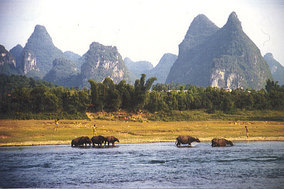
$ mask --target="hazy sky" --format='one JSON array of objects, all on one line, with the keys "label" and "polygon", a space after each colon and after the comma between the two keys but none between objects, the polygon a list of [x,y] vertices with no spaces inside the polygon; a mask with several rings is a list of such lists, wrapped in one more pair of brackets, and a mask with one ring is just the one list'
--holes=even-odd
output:
[{"label": "hazy sky", "polygon": [[242,24],[243,29],[246,33],[260,49],[263,55],[268,52],[272,52],[275,58],[284,66],[284,1],[282,0],[164,0],[0,0],[0,44],[4,45],[8,50],[18,44],[24,46],[33,31],[36,24],[44,25],[51,36],[55,45],[63,51],[69,50],[82,55],[89,49],[89,45],[94,41],[98,42],[104,45],[110,45],[117,46],[119,51],[123,58],[128,57],[135,61],[142,60],[146,60],[152,62],[155,66],[163,54],[168,52],[178,54],[178,46],[183,39],[190,24],[195,16],[202,13],[218,26],[221,27],[225,24],[229,15],[232,11],[236,12]]}]

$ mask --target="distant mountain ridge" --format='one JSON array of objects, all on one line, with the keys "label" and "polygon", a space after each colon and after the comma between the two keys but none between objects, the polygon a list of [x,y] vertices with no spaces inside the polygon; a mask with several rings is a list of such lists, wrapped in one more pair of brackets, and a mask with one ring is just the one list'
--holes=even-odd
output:
[{"label": "distant mountain ridge", "polygon": [[126,57],[124,60],[126,66],[129,70],[130,71],[131,78],[134,82],[137,78],[141,77],[141,74],[146,74],[147,79],[151,77],[155,77],[158,79],[153,83],[165,83],[166,79],[171,68],[174,62],[176,61],[177,57],[176,55],[169,53],[165,53],[160,60],[158,64],[154,67],[153,66],[150,62],[146,61],[139,61],[135,62],[130,59],[131,58]]},{"label": "distant mountain ridge", "polygon": [[84,62],[81,68],[81,73],[83,81],[83,86],[89,85],[88,84],[88,79],[92,79],[98,82],[102,82],[105,78],[106,77],[111,77],[116,84],[122,80],[130,81],[129,74],[129,72],[124,63],[120,54],[115,46],[105,46],[99,43],[95,42],[93,42],[90,46],[89,50],[83,55],[82,60]]},{"label": "distant mountain ridge", "polygon": [[156,83],[170,83],[189,84],[206,87],[210,86],[214,87],[235,89],[240,87],[257,89],[264,88],[267,79],[273,79],[267,63],[261,55],[259,50],[256,46],[243,31],[241,24],[235,12],[231,12],[226,24],[221,28],[218,27],[204,15],[201,14],[194,18],[187,31],[184,39],[179,45],[179,52],[178,56],[166,52],[155,68],[150,62],[144,61],[134,62],[128,58],[123,59],[115,46],[105,46],[96,42],[91,43],[89,50],[82,56],[72,52],[68,51],[64,53],[54,45],[51,37],[44,26],[36,25],[34,30],[24,47],[17,45],[8,52],[4,47],[1,49],[2,53],[0,69],[1,73],[8,74],[17,74],[24,75],[38,79],[43,79],[57,83],[55,84],[71,87],[80,87],[89,86],[88,80],[93,79],[97,82],[101,82],[106,77],[111,77],[115,83],[125,80],[133,83],[143,72],[148,77],[158,77]]},{"label": "distant mountain ridge", "polygon": [[8,52],[4,47],[0,49],[4,57],[9,57],[9,61],[5,59],[5,64],[1,65],[0,66],[1,73],[10,75],[13,74],[17,74],[26,75],[26,76],[53,82],[58,85],[61,85],[69,87],[81,87],[88,86],[88,80],[93,79],[99,82],[101,81],[106,77],[111,77],[115,83],[124,80],[131,82],[129,78],[129,72],[124,63],[116,47],[109,46],[105,46],[94,41],[90,46],[90,49],[82,57],[79,55],[70,51],[63,52],[54,45],[51,37],[44,26],[36,25],[33,32],[26,43],[25,47],[18,45],[14,47]]},{"label": "distant mountain ridge", "polygon": [[81,56],[75,53],[70,51],[67,51],[62,54],[64,54],[64,58],[73,62],[79,71],[81,70],[81,67],[83,63],[81,59]]},{"label": "distant mountain ridge", "polygon": [[124,60],[124,62],[129,71],[134,74],[135,79],[140,78],[142,73],[146,74],[149,70],[153,69],[153,66],[151,62],[145,61],[133,61],[129,58],[127,56]]},{"label": "distant mountain ridge", "polygon": [[264,58],[265,60],[268,64],[272,74],[273,80],[278,81],[280,85],[284,85],[284,67],[274,58],[272,53],[268,53],[264,55]]},{"label": "distant mountain ridge", "polygon": [[235,12],[232,12],[229,17],[226,24],[220,29],[216,27],[202,15],[197,16],[191,24],[184,40],[180,45],[178,58],[172,67],[166,81],[168,83],[190,84],[205,87],[210,86],[214,87],[235,89],[240,87],[257,89],[264,88],[267,79],[272,79],[272,78],[269,68],[257,47],[242,30],[241,24]]},{"label": "distant mountain ridge", "polygon": [[14,57],[10,52],[6,50],[4,46],[0,45],[0,74],[12,75],[16,75],[20,74],[16,67],[16,62]]},{"label": "distant mountain ridge", "polygon": [[19,64],[22,60],[22,55],[23,57],[22,51],[23,53],[23,48],[22,46],[18,44],[9,51],[14,57],[16,62],[16,68],[18,69],[19,73],[23,73],[22,70],[23,72],[23,67],[22,69],[21,64]]},{"label": "distant mountain ridge", "polygon": [[44,76],[43,80],[54,83],[56,85],[70,87],[76,86],[80,86],[81,84],[82,83],[78,80],[78,75],[80,74],[76,66],[72,61],[62,58],[58,58],[53,61],[53,66],[51,70]]},{"label": "distant mountain ridge", "polygon": [[164,84],[172,66],[177,59],[177,55],[176,55],[169,53],[165,53],[161,58],[158,64],[152,69],[147,72],[147,78],[154,77],[158,78],[157,79],[154,83],[162,83]]},{"label": "distant mountain ridge", "polygon": [[[209,84],[204,82],[208,79],[199,79],[199,77],[208,77],[210,73],[209,69],[203,69],[204,66],[199,63],[190,63],[193,62],[198,61],[199,57],[194,58],[198,60],[191,60],[195,54],[204,49],[197,48],[201,45],[211,36],[219,30],[219,28],[203,14],[200,14],[193,19],[192,23],[191,23],[184,39],[179,46],[179,52],[178,57],[176,61],[173,65],[166,80],[166,83],[170,83],[172,82],[182,84],[194,84],[200,86],[206,86]],[[201,69],[207,72],[200,73]]]},{"label": "distant mountain ridge", "polygon": [[28,73],[32,70],[29,70],[25,71],[29,76],[43,78],[43,77],[47,72],[51,70],[53,60],[57,58],[63,58],[63,53],[61,50],[54,46],[51,36],[48,33],[45,27],[40,25],[36,25],[34,31],[30,37],[29,38],[23,50],[24,54],[23,60],[22,64],[30,64],[31,60],[36,62],[36,69],[33,69],[34,73]]},{"label": "distant mountain ridge", "polygon": [[220,29],[202,13],[194,18],[186,34],[184,39],[179,46],[179,50],[180,54],[181,55],[186,57],[187,51],[194,47],[199,45],[203,43],[209,37],[217,31]]}]

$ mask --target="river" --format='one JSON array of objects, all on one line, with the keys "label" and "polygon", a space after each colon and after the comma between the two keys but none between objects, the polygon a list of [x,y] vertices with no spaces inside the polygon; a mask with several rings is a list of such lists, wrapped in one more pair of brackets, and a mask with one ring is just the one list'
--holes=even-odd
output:
[{"label": "river", "polygon": [[284,188],[284,142],[238,142],[232,147],[212,148],[209,143],[193,143],[194,146],[190,148],[185,147],[181,148],[177,148],[174,143],[153,143],[131,144],[119,144],[114,148],[73,148],[68,145],[38,146],[10,147],[0,147],[0,187],[33,188],[67,188],[71,187],[98,188],[212,188]]}]

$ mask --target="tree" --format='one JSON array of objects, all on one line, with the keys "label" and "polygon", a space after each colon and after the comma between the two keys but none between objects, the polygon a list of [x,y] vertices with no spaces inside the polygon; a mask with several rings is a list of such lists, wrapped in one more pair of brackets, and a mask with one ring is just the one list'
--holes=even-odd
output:
[{"label": "tree", "polygon": [[279,86],[278,81],[274,82],[273,80],[268,79],[265,87],[266,91],[269,93],[273,90],[280,90],[280,84]]},{"label": "tree", "polygon": [[149,97],[145,106],[145,110],[146,109],[151,112],[163,111],[168,109],[166,105],[164,100],[163,99],[162,94],[161,92],[153,91],[151,93],[150,91]]},{"label": "tree", "polygon": [[127,110],[132,110],[134,108],[133,101],[134,99],[132,98],[134,93],[134,89],[133,85],[128,84],[127,85],[125,80],[122,80],[116,87],[120,95],[121,101],[121,108]]},{"label": "tree", "polygon": [[91,110],[96,111],[101,111],[102,109],[100,104],[101,104],[99,100],[100,100],[99,92],[99,88],[97,83],[93,80],[89,80],[88,82],[90,83],[91,87]]},{"label": "tree", "polygon": [[167,111],[170,110],[178,110],[178,106],[177,93],[176,91],[170,91],[172,92],[167,92],[167,95],[165,96],[165,100],[168,108]]},{"label": "tree", "polygon": [[182,86],[180,92],[178,92],[177,96],[178,106],[178,110],[183,111],[187,109],[188,108],[187,105],[188,105],[186,95],[184,91],[183,92],[184,86]]},{"label": "tree", "polygon": [[280,87],[279,83],[278,85],[278,81],[274,82],[274,81],[268,79],[265,87],[267,92],[268,92],[269,100],[270,104],[273,109],[284,109],[284,92],[283,87]]},{"label": "tree", "polygon": [[17,88],[10,94],[11,100],[9,104],[10,107],[12,107],[8,109],[18,112],[27,112],[31,111],[30,103],[31,99],[30,93],[31,89],[25,88]]},{"label": "tree", "polygon": [[59,104],[58,106],[58,99],[56,95],[50,92],[50,90],[47,90],[44,94],[43,96],[44,100],[44,112],[56,112],[58,108]]},{"label": "tree", "polygon": [[157,78],[156,77],[152,77],[147,80],[146,85],[145,82],[146,75],[145,74],[141,74],[141,76],[140,81],[138,78],[135,82],[134,89],[134,95],[135,101],[133,102],[134,104],[134,110],[137,111],[140,109],[142,109],[144,107],[146,98],[146,95],[151,88],[155,80],[157,80]]},{"label": "tree", "polygon": [[104,107],[106,111],[117,111],[120,107],[122,101],[120,97],[119,91],[115,88],[115,84],[114,84],[112,79],[110,77],[106,77],[104,81],[103,81],[105,92],[105,96],[104,101],[105,99],[104,105],[105,103]]},{"label": "tree", "polygon": [[45,111],[45,95],[44,95],[47,90],[47,87],[43,86],[39,86],[34,88],[33,88],[31,92],[31,103],[32,111],[36,113],[43,112]]},{"label": "tree", "polygon": [[220,108],[223,112],[227,113],[231,113],[235,111],[234,101],[233,100],[231,96],[230,92],[224,91],[226,90],[222,89],[220,91],[220,95],[221,101]]}]

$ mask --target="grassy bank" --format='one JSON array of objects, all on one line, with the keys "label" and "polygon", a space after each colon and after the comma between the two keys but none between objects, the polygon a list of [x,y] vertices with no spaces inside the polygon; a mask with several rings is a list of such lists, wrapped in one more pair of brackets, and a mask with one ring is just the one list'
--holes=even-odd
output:
[{"label": "grassy bank", "polygon": [[118,112],[112,112],[108,113],[104,112],[89,114],[88,115],[91,119],[110,120],[114,121],[114,120],[142,122],[149,121],[161,121],[165,122],[182,121],[214,121],[218,120],[231,121],[280,121],[284,122],[284,111],[268,110],[256,110],[252,111],[244,110],[237,110],[233,113],[227,114],[221,111],[217,111],[213,113],[209,113],[205,110],[193,110],[189,111],[172,111],[151,113],[145,112],[134,113]]},{"label": "grassy bank", "polygon": [[221,111],[208,112],[207,110],[203,109],[198,110],[182,111],[172,110],[174,111],[164,111],[152,113],[148,112],[137,112],[137,113],[121,111],[113,112],[84,113],[69,114],[65,112],[55,113],[57,112],[49,113],[31,113],[19,112],[11,114],[6,114],[0,115],[0,120],[54,120],[58,118],[61,120],[89,120],[96,119],[94,120],[125,121],[139,122],[152,121],[161,121],[165,122],[182,121],[213,121],[217,120],[234,121],[280,121],[284,122],[284,111],[276,110],[251,110],[253,111],[245,110],[237,110],[231,113],[225,113]]},{"label": "grassy bank", "polygon": [[[252,140],[284,140],[284,122],[274,121],[225,121],[221,120],[205,121],[176,121],[172,122],[152,121],[145,121],[139,122],[114,120],[114,121],[94,119],[90,121],[84,120],[61,120],[59,126],[56,130],[55,125],[53,120],[0,120],[0,146],[23,145],[34,145],[57,144],[70,144],[72,139],[81,136],[87,136],[91,137],[93,134],[92,126],[96,124],[97,130],[95,135],[101,135],[106,136],[113,135],[120,139],[120,143],[162,142],[170,141],[173,143],[178,135],[191,135],[197,137],[202,141],[209,141],[215,137],[223,137],[233,141]],[[247,139],[244,126],[247,126],[249,131],[249,136]]]}]

